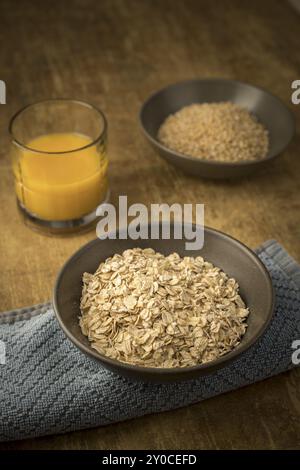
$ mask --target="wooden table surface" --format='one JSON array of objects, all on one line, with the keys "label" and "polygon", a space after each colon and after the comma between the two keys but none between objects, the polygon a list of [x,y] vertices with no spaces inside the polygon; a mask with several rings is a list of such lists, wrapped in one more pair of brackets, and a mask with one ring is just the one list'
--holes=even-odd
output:
[{"label": "wooden table surface", "polygon": [[[84,0],[52,2],[1,0],[0,7],[1,28],[0,78],[7,83],[7,105],[0,105],[0,220],[1,226],[0,249],[0,311],[49,300],[56,273],[61,265],[76,249],[95,236],[94,232],[68,238],[51,238],[36,233],[25,227],[17,212],[9,156],[8,121],[12,114],[25,104],[48,97],[73,97],[89,101],[100,107],[107,115],[109,126],[109,149],[112,198],[115,202],[119,194],[128,194],[129,202],[206,203],[206,224],[229,233],[253,248],[269,238],[277,239],[300,262],[299,188],[300,184],[299,134],[283,155],[265,170],[248,179],[232,182],[213,182],[186,176],[160,159],[148,145],[141,134],[137,119],[140,106],[150,93],[170,83],[193,77],[224,77],[244,80],[266,88],[281,98],[292,109],[299,124],[300,108],[291,103],[291,82],[300,77],[299,30],[300,18],[286,1],[262,0],[251,1],[151,0]],[[300,369],[184,409],[145,417],[101,428],[0,445],[0,449],[112,449],[145,448],[164,449],[201,448],[300,448]]]}]

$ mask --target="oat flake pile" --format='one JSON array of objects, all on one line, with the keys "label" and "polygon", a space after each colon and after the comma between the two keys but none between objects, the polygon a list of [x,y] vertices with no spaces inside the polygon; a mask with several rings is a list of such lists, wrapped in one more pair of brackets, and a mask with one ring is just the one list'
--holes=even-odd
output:
[{"label": "oat flake pile", "polygon": [[246,319],[249,312],[239,294],[237,282],[218,268],[198,257],[181,257],[176,253],[166,256],[149,249],[134,248],[126,251],[121,255],[117,254],[101,263],[95,274],[84,273],[80,323],[83,334],[88,336],[93,348],[105,355],[127,363],[143,366],[168,368],[192,366],[213,360],[227,353],[237,346],[246,330]]}]

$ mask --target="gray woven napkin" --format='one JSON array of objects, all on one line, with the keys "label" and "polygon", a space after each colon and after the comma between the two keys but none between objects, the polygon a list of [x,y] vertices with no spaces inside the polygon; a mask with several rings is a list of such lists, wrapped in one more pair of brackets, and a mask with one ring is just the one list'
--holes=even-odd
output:
[{"label": "gray woven napkin", "polygon": [[182,407],[272,376],[292,367],[292,342],[300,338],[300,266],[295,263],[278,243],[271,241],[264,244],[257,252],[271,274],[276,294],[276,310],[272,321],[263,337],[239,359],[210,376],[182,383],[159,385],[134,382],[109,372],[80,352],[64,335],[59,327],[50,304],[46,304],[0,314],[0,375],[1,379],[0,402],[1,417],[0,424],[0,440],[11,440],[64,432],[108,424],[151,413]]}]

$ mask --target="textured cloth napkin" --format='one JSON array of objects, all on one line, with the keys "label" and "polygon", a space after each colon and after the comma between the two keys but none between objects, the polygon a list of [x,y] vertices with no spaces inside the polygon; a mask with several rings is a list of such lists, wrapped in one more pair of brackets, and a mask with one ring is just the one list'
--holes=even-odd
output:
[{"label": "textured cloth napkin", "polygon": [[[292,342],[300,338],[300,266],[274,241],[269,241],[259,248],[257,252],[271,274],[276,294],[276,307],[274,316],[270,325],[261,339],[236,361],[210,376],[182,383],[161,385],[135,382],[112,373],[102,368],[100,364],[88,358],[69,341],[59,327],[50,304],[45,304],[0,314],[0,360],[1,389],[0,394],[0,440],[11,440],[63,432],[109,424],[147,414],[181,407],[232,390],[277,374],[292,367]],[[5,358],[3,348],[5,344]]]}]

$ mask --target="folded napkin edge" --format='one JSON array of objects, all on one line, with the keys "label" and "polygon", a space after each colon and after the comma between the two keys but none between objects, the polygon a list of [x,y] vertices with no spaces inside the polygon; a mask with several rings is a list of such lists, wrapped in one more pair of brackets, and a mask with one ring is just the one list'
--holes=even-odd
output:
[{"label": "folded napkin edge", "polygon": [[259,247],[255,251],[258,255],[263,252],[267,254],[272,260],[286,275],[293,283],[296,288],[300,290],[300,266],[294,258],[283,248],[276,240],[272,239],[265,242]]},{"label": "folded napkin edge", "polygon": [[47,312],[52,306],[52,302],[44,302],[46,303],[41,303],[30,306],[11,310],[0,313],[0,324],[13,324],[19,321],[29,320],[34,317]]}]

